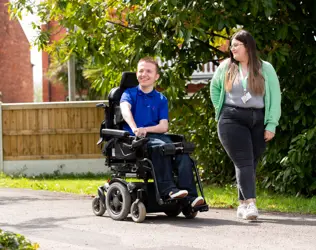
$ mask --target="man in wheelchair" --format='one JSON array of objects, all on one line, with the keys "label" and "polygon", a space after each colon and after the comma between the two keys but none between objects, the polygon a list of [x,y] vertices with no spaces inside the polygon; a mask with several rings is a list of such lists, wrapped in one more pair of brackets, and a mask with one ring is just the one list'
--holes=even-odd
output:
[{"label": "man in wheelchair", "polygon": [[[161,150],[161,146],[173,142],[169,136],[165,134],[168,130],[168,101],[166,97],[154,89],[155,83],[159,78],[159,68],[157,63],[152,57],[146,57],[139,61],[136,73],[139,85],[136,87],[126,89],[122,95],[120,101],[120,105],[122,116],[126,123],[123,125],[123,129],[127,131],[132,135],[139,137],[148,137],[147,147],[153,164],[159,191],[162,197],[171,199],[182,198],[186,198],[193,208],[204,204],[204,197],[198,196],[192,168],[193,161],[188,154],[179,154],[174,156],[168,155],[164,155]],[[177,187],[174,181],[173,168],[178,172],[178,182]]]}]

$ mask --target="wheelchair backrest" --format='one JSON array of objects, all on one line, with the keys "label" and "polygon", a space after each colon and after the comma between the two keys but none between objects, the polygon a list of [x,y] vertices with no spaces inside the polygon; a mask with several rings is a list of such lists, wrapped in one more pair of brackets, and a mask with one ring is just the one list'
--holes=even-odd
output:
[{"label": "wheelchair backrest", "polygon": [[113,88],[110,92],[108,96],[109,104],[108,110],[106,116],[106,128],[115,129],[122,129],[122,128],[124,121],[121,113],[120,106],[120,99],[124,91],[128,88],[136,87],[139,84],[135,72],[123,72],[122,75],[120,86],[118,87]]}]

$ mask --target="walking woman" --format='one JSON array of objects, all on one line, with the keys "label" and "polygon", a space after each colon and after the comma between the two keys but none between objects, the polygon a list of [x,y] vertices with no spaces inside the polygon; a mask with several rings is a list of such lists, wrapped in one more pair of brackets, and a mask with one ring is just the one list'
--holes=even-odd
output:
[{"label": "walking woman", "polygon": [[274,68],[271,64],[258,58],[256,51],[256,44],[254,39],[250,33],[244,30],[241,30],[234,34],[230,42],[230,57],[221,63],[217,69],[212,79],[211,86],[211,98],[215,111],[216,119],[218,122],[218,135],[222,145],[235,166],[235,170],[237,183],[239,204],[237,211],[237,217],[248,220],[256,220],[259,215],[256,205],[256,167],[259,159],[266,147],[266,143],[275,136],[275,130],[281,114],[281,95],[279,81]]}]

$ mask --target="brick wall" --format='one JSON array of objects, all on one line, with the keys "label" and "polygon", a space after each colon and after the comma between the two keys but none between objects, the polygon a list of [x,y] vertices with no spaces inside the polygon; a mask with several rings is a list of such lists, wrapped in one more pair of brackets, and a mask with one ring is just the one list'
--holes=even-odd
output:
[{"label": "brick wall", "polygon": [[6,3],[9,1],[5,0],[0,0],[0,91],[2,94],[2,102],[8,103],[27,102],[33,102],[33,84],[32,67],[30,59],[30,46],[19,22],[15,20],[16,21],[9,20]]},{"label": "brick wall", "polygon": [[[66,101],[66,97],[68,96],[68,92],[67,91],[62,84],[54,82],[54,83],[50,81],[46,77],[50,62],[50,58],[48,54],[46,52],[42,52],[43,77],[43,101],[46,102]],[[51,22],[47,25],[43,25],[42,28],[43,30],[47,30],[47,29],[51,30],[53,34],[50,39],[51,39],[51,42],[57,41],[63,37],[65,35],[66,31],[65,29],[58,26],[57,22]]]}]

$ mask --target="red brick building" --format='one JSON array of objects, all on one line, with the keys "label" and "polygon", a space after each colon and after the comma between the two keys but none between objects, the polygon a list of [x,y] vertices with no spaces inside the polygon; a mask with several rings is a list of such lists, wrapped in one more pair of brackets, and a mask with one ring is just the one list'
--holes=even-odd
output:
[{"label": "red brick building", "polygon": [[33,102],[33,81],[32,66],[30,58],[30,45],[20,24],[17,20],[10,20],[9,17],[7,4],[9,0],[0,0],[0,90],[1,94],[0,95],[1,101],[6,103],[29,102]]},{"label": "red brick building", "polygon": [[[47,52],[42,52],[42,62],[43,78],[42,83],[43,81],[43,89],[42,87],[43,95],[43,102],[47,102],[66,101],[67,95],[68,97],[68,93],[67,91],[62,84],[56,83],[51,82],[47,77],[47,73],[50,63],[50,56]],[[53,34],[51,37],[51,41],[57,41],[63,37],[65,35],[66,31],[64,28],[60,28],[57,23],[51,22],[47,24],[42,26],[42,29],[47,30],[54,30]]]}]

